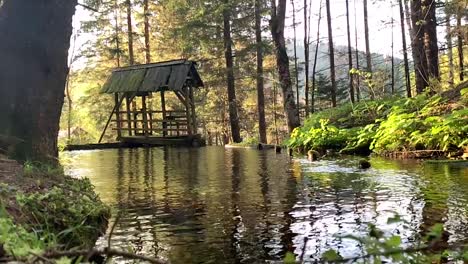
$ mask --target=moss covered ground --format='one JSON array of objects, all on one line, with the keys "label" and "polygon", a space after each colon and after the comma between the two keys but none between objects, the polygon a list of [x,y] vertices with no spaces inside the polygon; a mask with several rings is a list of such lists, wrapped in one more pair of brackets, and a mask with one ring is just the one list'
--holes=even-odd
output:
[{"label": "moss covered ground", "polygon": [[110,209],[102,203],[94,191],[88,179],[74,179],[64,175],[62,169],[28,163],[21,165],[13,161],[0,156],[0,260],[13,260],[30,261],[39,255],[49,250],[88,249],[92,248],[97,238],[105,232],[110,214]]}]

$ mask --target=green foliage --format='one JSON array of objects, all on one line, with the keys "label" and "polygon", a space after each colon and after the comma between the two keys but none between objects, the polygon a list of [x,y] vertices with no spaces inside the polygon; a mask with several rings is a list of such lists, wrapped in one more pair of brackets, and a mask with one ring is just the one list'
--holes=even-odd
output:
[{"label": "green foliage", "polygon": [[324,111],[311,115],[302,127],[297,129],[291,134],[291,138],[286,142],[290,148],[323,150],[328,148],[340,150],[344,153],[363,153],[371,150],[379,154],[387,152],[421,150],[425,149],[447,151],[456,151],[468,145],[468,111],[463,99],[466,92],[462,92],[461,102],[450,102],[437,95],[432,97],[426,94],[406,99],[389,99],[370,102],[361,102],[355,105],[348,104],[337,108]]},{"label": "green foliage", "polygon": [[83,247],[92,244],[97,236],[103,232],[102,228],[105,224],[109,215],[109,209],[99,201],[89,180],[70,180],[60,186],[56,186],[45,193],[40,193],[36,192],[31,194],[19,193],[16,195],[16,199],[23,213],[32,216],[31,228],[41,237],[46,238],[51,234],[57,234],[58,243],[62,245],[66,248],[75,247]]}]

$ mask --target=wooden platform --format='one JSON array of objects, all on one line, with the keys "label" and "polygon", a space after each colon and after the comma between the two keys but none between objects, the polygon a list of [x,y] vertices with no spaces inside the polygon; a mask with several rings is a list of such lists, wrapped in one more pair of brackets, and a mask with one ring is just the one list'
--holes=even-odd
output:
[{"label": "wooden platform", "polygon": [[195,135],[191,136],[167,137],[155,137],[133,136],[122,137],[121,142],[109,143],[92,144],[76,145],[68,145],[63,149],[66,151],[89,150],[109,149],[128,148],[159,146],[187,147],[199,147],[207,145],[203,139],[202,139],[200,135]]}]

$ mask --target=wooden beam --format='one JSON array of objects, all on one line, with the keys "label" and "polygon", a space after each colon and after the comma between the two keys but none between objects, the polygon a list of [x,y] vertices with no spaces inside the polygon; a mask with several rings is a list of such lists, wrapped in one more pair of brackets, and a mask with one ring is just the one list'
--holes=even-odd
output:
[{"label": "wooden beam", "polygon": [[[98,142],[99,143],[101,143],[107,129],[109,125],[113,115],[116,110],[118,113],[117,109],[119,109],[122,103],[125,96],[123,95],[121,99],[119,100],[118,104],[115,104],[113,110],[108,119],[104,129],[102,133]],[[117,92],[116,95],[117,96],[118,96]]]},{"label": "wooden beam", "polygon": [[117,140],[120,140],[121,136],[121,131],[120,112],[120,106],[118,93],[115,93],[115,106],[117,106],[115,113],[116,114],[117,126]]},{"label": "wooden beam", "polygon": [[189,102],[188,103],[189,99],[187,88],[187,87],[184,86],[183,89],[183,94],[182,92],[184,99],[185,97],[185,105],[184,103],[186,110],[186,116],[188,121],[189,119],[189,135],[192,135],[193,133],[193,128],[191,122],[190,123],[191,118],[191,114]]},{"label": "wooden beam", "polygon": [[[167,119],[166,116],[166,112],[165,97],[164,90],[161,90],[160,94],[161,100],[161,104],[163,120]],[[167,126],[166,122],[164,122],[162,123],[163,131],[163,137],[167,136],[167,131],[164,130],[168,127]]]},{"label": "wooden beam", "polygon": [[143,125],[145,137],[148,137],[148,124],[146,100],[146,96],[144,94],[142,97],[142,103],[143,121]]},{"label": "wooden beam", "polygon": [[193,134],[197,134],[197,122],[195,104],[194,98],[193,87],[191,86],[189,86],[189,101],[191,110],[191,114],[193,129]]},{"label": "wooden beam", "polygon": [[[131,113],[130,104],[131,100],[130,99],[129,93],[125,93],[126,105],[127,123],[127,127],[130,128],[133,126],[131,124],[131,116],[130,111]],[[129,136],[133,135],[132,134],[131,128],[128,131]]]}]

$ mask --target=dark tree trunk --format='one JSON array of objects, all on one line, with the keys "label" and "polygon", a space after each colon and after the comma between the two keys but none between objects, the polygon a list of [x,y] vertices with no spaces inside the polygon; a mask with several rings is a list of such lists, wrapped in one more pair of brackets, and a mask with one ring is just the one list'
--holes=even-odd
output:
[{"label": "dark tree trunk", "polygon": [[418,94],[422,93],[428,85],[427,62],[424,47],[424,30],[422,22],[423,20],[421,0],[411,0],[411,17],[413,32],[412,44],[413,54],[413,58],[415,70],[416,82],[416,90]]},{"label": "dark tree trunk", "polygon": [[143,13],[144,11],[144,30],[145,50],[145,55],[146,63],[150,63],[151,61],[150,41],[150,37],[149,16],[149,5],[148,0],[144,0]]},{"label": "dark tree trunk", "polygon": [[392,11],[391,24],[391,94],[394,95],[395,91],[395,67],[394,48],[394,20],[393,13]]},{"label": "dark tree trunk", "polygon": [[308,106],[309,102],[308,94],[309,96],[309,89],[310,85],[309,80],[309,72],[310,64],[309,66],[310,49],[308,31],[308,27],[310,26],[308,23],[308,5],[307,0],[304,0],[304,43],[305,69],[305,84],[306,106],[306,115],[308,115],[309,111]]},{"label": "dark tree trunk", "polygon": [[[225,52],[226,68],[227,87],[228,93],[229,109],[229,113],[231,129],[232,137],[234,142],[237,143],[243,142],[240,135],[240,130],[238,114],[238,109],[236,95],[234,74],[233,67],[232,44],[230,19],[231,16],[229,7],[225,7],[223,11],[223,20],[224,30],[223,35]],[[226,0],[225,3],[227,5],[230,3]]]},{"label": "dark tree trunk", "polygon": [[449,75],[448,80],[450,88],[453,88],[454,84],[454,67],[453,52],[452,31],[450,18],[451,20],[451,13],[449,9],[450,2],[447,0],[445,2],[446,23],[445,21],[446,29],[447,53],[449,66]]},{"label": "dark tree trunk", "polygon": [[326,0],[326,9],[327,15],[328,33],[329,50],[330,68],[330,72],[331,86],[332,84],[331,91],[331,96],[332,106],[335,107],[337,106],[336,97],[336,76],[335,67],[334,46],[333,39],[332,22],[330,4],[330,0]]},{"label": "dark tree trunk", "polygon": [[286,44],[284,34],[286,6],[286,0],[279,0],[277,9],[275,0],[271,0],[271,18],[270,22],[272,37],[275,45],[276,53],[276,59],[279,77],[279,82],[280,82],[283,94],[283,104],[285,113],[286,113],[289,132],[292,132],[295,128],[300,126],[299,112],[294,100],[294,92],[293,94],[289,65],[289,59],[287,53]]},{"label": "dark tree trunk", "polygon": [[400,22],[402,37],[403,54],[404,58],[404,63],[405,83],[407,96],[409,99],[412,95],[411,94],[411,85],[409,67],[408,56],[406,39],[405,20],[403,4],[403,0],[399,0],[399,4]]},{"label": "dark tree trunk", "polygon": [[265,103],[264,88],[264,84],[263,53],[262,31],[261,26],[261,20],[262,0],[255,0],[255,29],[256,33],[257,71],[257,104],[259,119],[259,135],[260,143],[267,143],[266,123],[265,116]]},{"label": "dark tree trunk", "polygon": [[72,30],[72,17],[75,11],[76,0],[65,1],[59,0],[42,1],[6,0],[0,10],[0,81],[0,135],[19,139],[22,141],[9,153],[18,160],[34,160],[55,163],[58,155],[57,140],[59,128],[59,121],[64,100],[64,94],[67,72],[67,60]]},{"label": "dark tree trunk", "polygon": [[317,34],[315,50],[314,55],[314,59],[312,73],[312,90],[311,95],[312,93],[311,100],[311,112],[314,113],[315,109],[315,98],[316,78],[317,62],[318,58],[318,54],[320,43],[320,26],[322,18],[322,0],[320,2],[320,3],[318,19],[317,24]]},{"label": "dark tree trunk", "polygon": [[425,21],[424,26],[424,45],[426,56],[427,63],[428,73],[429,78],[439,79],[440,75],[439,70],[439,53],[437,35],[436,3],[436,0],[423,0],[422,4]]},{"label": "dark tree trunk", "polygon": [[460,72],[459,75],[460,81],[464,81],[464,59],[463,40],[463,29],[462,24],[461,22],[463,13],[461,8],[460,7],[457,11],[457,49],[458,51]]},{"label": "dark tree trunk", "polygon": [[[355,26],[354,30],[355,36],[355,49],[356,69],[359,70],[360,70],[359,52],[358,45],[358,38],[357,21],[356,0],[354,2],[354,14]],[[356,87],[355,85],[356,91],[356,98],[358,102],[359,102],[361,98],[360,87],[360,81],[359,76],[356,76]]]},{"label": "dark tree trunk", "polygon": [[365,0],[363,1],[364,7],[364,17],[365,37],[366,53],[367,69],[365,69],[369,72],[372,72],[372,59],[370,49],[369,31],[368,18],[368,5],[367,0]]},{"label": "dark tree trunk", "polygon": [[133,34],[132,15],[132,7],[131,0],[126,0],[127,18],[127,27],[128,41],[129,59],[129,63],[130,65],[134,65],[135,63],[134,57],[133,40]]},{"label": "dark tree trunk", "polygon": [[354,82],[353,77],[350,73],[353,68],[352,50],[351,37],[350,23],[349,8],[349,0],[346,0],[346,10],[347,26],[347,30],[348,50],[348,56],[349,70],[348,74],[349,78],[349,92],[350,100],[353,104],[355,102],[354,91]]},{"label": "dark tree trunk", "polygon": [[118,4],[118,0],[115,0],[114,5],[114,9],[115,27],[115,31],[116,49],[116,63],[117,67],[120,67],[121,63],[120,61],[121,57],[120,38],[120,30]]},{"label": "dark tree trunk", "polygon": [[294,58],[295,80],[296,98],[296,102],[298,106],[300,105],[299,100],[300,100],[299,89],[299,77],[298,66],[297,47],[296,27],[296,15],[295,4],[295,0],[291,0],[291,2],[293,10],[293,28],[294,36],[293,40],[294,50]]}]

